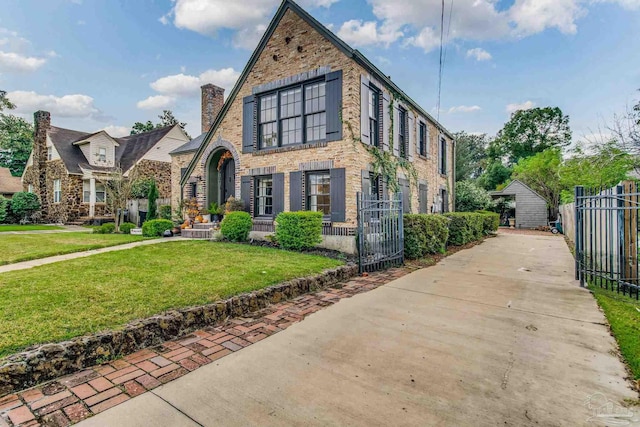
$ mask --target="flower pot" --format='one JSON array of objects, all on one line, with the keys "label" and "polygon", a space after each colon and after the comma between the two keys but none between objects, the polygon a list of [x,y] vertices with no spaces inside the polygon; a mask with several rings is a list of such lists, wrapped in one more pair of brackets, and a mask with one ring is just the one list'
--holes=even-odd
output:
[{"label": "flower pot", "polygon": [[516,222],[515,218],[509,218],[509,227],[511,228],[515,228],[515,222]]},{"label": "flower pot", "polygon": [[203,222],[207,223],[211,221],[211,214],[205,214],[207,215],[202,215],[203,221]]}]

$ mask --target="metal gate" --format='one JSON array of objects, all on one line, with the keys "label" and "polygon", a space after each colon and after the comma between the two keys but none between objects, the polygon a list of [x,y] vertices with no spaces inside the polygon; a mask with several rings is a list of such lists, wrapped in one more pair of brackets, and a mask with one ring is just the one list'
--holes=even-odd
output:
[{"label": "metal gate", "polygon": [[624,182],[614,188],[606,189],[587,189],[580,187],[575,188],[576,216],[575,242],[576,252],[576,280],[580,280],[580,285],[589,284],[602,287],[633,296],[638,299],[640,291],[640,279],[638,269],[638,244],[639,218],[638,214],[640,198],[638,184],[633,182]]},{"label": "metal gate", "polygon": [[358,238],[359,268],[361,273],[375,271],[403,264],[404,260],[404,244],[403,221],[402,193],[398,193],[390,198],[379,198],[375,195],[367,195],[357,192],[358,228],[357,240]]}]

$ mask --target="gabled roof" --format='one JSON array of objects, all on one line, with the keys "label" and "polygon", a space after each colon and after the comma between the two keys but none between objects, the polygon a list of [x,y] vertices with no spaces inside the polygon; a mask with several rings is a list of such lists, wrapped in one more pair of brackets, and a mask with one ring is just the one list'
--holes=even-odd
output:
[{"label": "gabled roof", "polygon": [[170,152],[169,154],[172,155],[187,153],[195,151],[199,148],[207,134],[206,132],[202,134],[183,145]]},{"label": "gabled roof", "polygon": [[347,56],[357,62],[371,74],[375,79],[384,83],[406,99],[408,103],[422,115],[435,123],[438,129],[449,137],[453,139],[453,135],[448,131],[416,102],[408,96],[387,76],[357,50],[352,48],[328,29],[292,0],[283,0],[280,6],[242,72],[216,119],[210,129],[206,134],[201,144],[189,165],[186,172],[181,180],[181,185],[185,184],[201,155],[222,121],[246,80],[251,70],[257,61],[284,15],[290,9],[300,17]]},{"label": "gabled roof", "polygon": [[23,191],[23,187],[21,182],[21,178],[12,176],[11,172],[9,168],[0,168],[0,195],[5,194],[12,194]]},{"label": "gabled roof", "polygon": [[512,195],[515,193],[510,193],[508,190],[513,184],[518,183],[528,190],[533,194],[546,202],[546,200],[538,193],[521,181],[517,179],[514,179],[504,188],[502,190],[489,192],[489,194],[493,196],[506,195]]},{"label": "gabled roof", "polygon": [[82,145],[90,142],[89,139],[90,139],[97,135],[102,134],[103,134],[108,138],[113,141],[116,146],[120,145],[119,144],[116,139],[112,137],[104,130],[101,130],[96,132],[80,138],[79,140],[74,142],[73,145]]},{"label": "gabled roof", "polygon": [[[100,171],[101,172],[113,169],[90,165],[88,159],[86,159],[82,151],[75,143],[82,141],[105,131],[90,133],[77,131],[51,126],[48,132],[49,137],[61,158],[69,174],[83,175],[83,171],[90,170]],[[172,130],[176,125],[156,129],[147,132],[120,138],[113,138],[109,136],[116,144],[116,163],[126,172],[139,161],[152,147]]]}]

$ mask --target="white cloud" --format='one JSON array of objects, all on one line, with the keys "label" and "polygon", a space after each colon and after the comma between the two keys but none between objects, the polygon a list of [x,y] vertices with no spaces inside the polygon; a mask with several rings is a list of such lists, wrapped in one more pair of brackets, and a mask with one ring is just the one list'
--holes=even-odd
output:
[{"label": "white cloud", "polygon": [[485,50],[481,48],[472,48],[474,49],[469,49],[466,54],[467,58],[474,58],[478,61],[487,61],[492,59],[492,55],[488,52]]},{"label": "white cloud", "polygon": [[506,111],[509,113],[513,113],[519,110],[526,110],[534,108],[536,104],[532,101],[528,100],[522,103],[516,103],[508,104],[506,107]]},{"label": "white cloud", "polygon": [[98,130],[103,130],[107,132],[110,136],[115,137],[120,137],[127,136],[130,134],[131,128],[123,126],[111,125],[110,125]]},{"label": "white cloud", "polygon": [[556,28],[561,32],[567,34],[575,34],[577,31],[576,19],[582,16],[586,13],[577,0],[517,0],[509,10],[510,19],[517,25],[515,31],[517,35],[524,36],[539,33],[549,28]]},{"label": "white cloud", "polygon": [[400,38],[404,34],[400,31],[393,30],[386,27],[378,28],[376,21],[369,21],[365,22],[355,19],[344,22],[337,34],[341,38],[346,42],[357,46],[380,45],[388,46]]},{"label": "white cloud", "polygon": [[480,106],[476,105],[470,106],[463,105],[459,106],[451,107],[448,111],[449,114],[454,113],[469,113],[478,111],[482,110]]},{"label": "white cloud", "polygon": [[5,71],[26,72],[34,71],[36,70],[46,63],[46,59],[42,58],[24,56],[17,53],[0,51],[0,70]]},{"label": "white cloud", "polygon": [[144,100],[140,101],[136,104],[137,108],[146,110],[159,109],[167,108],[175,102],[175,100],[173,97],[162,95],[157,95],[155,96],[150,96]]},{"label": "white cloud", "polygon": [[423,49],[425,53],[430,51],[438,47],[440,43],[440,39],[438,34],[430,27],[424,27],[417,36],[411,37],[406,40],[405,45],[411,45]]},{"label": "white cloud", "polygon": [[53,58],[60,57],[60,56],[56,51],[52,50],[46,53],[46,55],[51,58]]},{"label": "white cloud", "polygon": [[212,83],[227,90],[233,87],[240,73],[232,68],[226,68],[218,70],[211,69],[202,73],[198,76],[180,74],[163,77],[155,81],[150,84],[151,88],[160,94],[172,96],[191,96],[199,94],[201,86],[208,83]]},{"label": "white cloud", "polygon": [[61,97],[53,95],[44,95],[31,91],[15,91],[7,93],[7,96],[17,107],[15,111],[19,113],[30,114],[38,110],[42,110],[49,111],[53,116],[66,117],[89,118],[100,120],[105,117],[101,111],[95,107],[93,98],[87,95],[77,94],[65,95]]}]

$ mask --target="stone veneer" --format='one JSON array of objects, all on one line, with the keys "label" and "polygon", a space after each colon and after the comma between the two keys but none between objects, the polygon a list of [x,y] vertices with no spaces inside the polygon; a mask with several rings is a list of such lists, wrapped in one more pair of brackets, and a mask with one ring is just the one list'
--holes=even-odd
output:
[{"label": "stone veneer", "polygon": [[135,172],[138,178],[153,178],[155,179],[159,194],[159,198],[169,198],[172,194],[171,190],[172,166],[170,162],[153,161],[144,159],[135,166]]},{"label": "stone veneer", "polygon": [[[288,10],[270,39],[227,112],[211,141],[209,149],[204,153],[212,153],[211,146],[218,144],[222,140],[227,141],[235,146],[238,153],[236,160],[236,196],[240,195],[240,176],[250,175],[250,169],[270,167],[285,174],[284,192],[285,211],[289,211],[289,173],[300,170],[300,164],[318,160],[333,160],[335,168],[346,168],[346,222],[334,224],[340,226],[355,227],[357,222],[356,193],[362,189],[362,171],[370,169],[371,157],[363,144],[353,139],[346,123],[350,125],[359,141],[360,123],[360,95],[361,75],[367,75],[366,71],[337,48],[292,11]],[[342,116],[345,123],[343,127],[343,140],[321,144],[316,144],[292,151],[287,149],[242,154],[242,138],[243,98],[251,94],[254,87],[322,67],[343,71]],[[438,170],[438,131],[435,124],[428,121],[429,149],[427,158],[415,154],[413,163],[421,181],[428,183],[428,207],[432,204],[434,195],[441,188],[447,188],[450,195],[453,189],[453,143],[447,136],[448,144],[449,177],[442,176]],[[196,177],[206,177],[207,158],[203,156],[198,162],[191,175],[192,181]],[[418,188],[412,185],[411,206],[413,213],[418,211]],[[199,201],[204,205],[206,190],[202,182],[198,185]],[[173,199],[179,199],[180,189],[173,181]],[[409,131],[417,132],[417,119],[414,128]],[[399,178],[405,178],[399,170]],[[389,88],[383,88],[384,92],[389,92]]]},{"label": "stone veneer", "polygon": [[351,278],[358,274],[358,266],[351,264],[331,269],[311,277],[294,279],[280,284],[206,305],[168,312],[151,318],[131,322],[121,330],[106,332],[90,336],[80,337],[70,341],[48,344],[5,358],[0,366],[0,397],[82,369],[100,362],[129,354],[143,348],[152,346],[185,334],[202,327],[221,323],[232,317],[244,317],[269,305],[293,298],[299,295],[330,286]]}]

